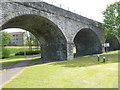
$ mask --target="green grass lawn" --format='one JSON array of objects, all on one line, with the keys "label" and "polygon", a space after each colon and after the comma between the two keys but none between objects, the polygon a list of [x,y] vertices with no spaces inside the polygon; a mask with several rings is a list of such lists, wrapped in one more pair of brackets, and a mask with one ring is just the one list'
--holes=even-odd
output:
[{"label": "green grass lawn", "polygon": [[4,88],[118,88],[118,51],[108,52],[108,61],[105,63],[102,62],[102,57],[106,55],[104,54],[100,54],[100,62],[97,61],[97,59],[96,55],[93,55],[85,56],[69,60],[56,62],[48,63],[44,64],[40,64],[27,67],[26,68],[24,72],[16,78],[14,79],[9,83],[4,86]]},{"label": "green grass lawn", "polygon": [[[5,65],[14,65],[20,62],[26,58],[28,56],[15,56],[15,53],[22,51],[24,51],[24,47],[20,46],[7,46],[6,48],[10,51],[10,55],[9,58],[0,59],[0,64]],[[6,71],[7,70],[0,70],[0,73],[2,73]],[[0,56],[2,53],[2,49],[0,52]],[[26,47],[26,50],[28,50],[28,47]]]},{"label": "green grass lawn", "polygon": [[[8,66],[6,65],[10,66],[8,65],[14,65],[20,62],[26,58],[28,56],[11,56],[11,57],[3,59],[0,59],[0,64]],[[0,70],[0,73],[2,73],[8,70]]]},{"label": "green grass lawn", "polygon": [[[20,62],[26,58],[28,56],[15,56],[15,53],[26,50],[27,51],[29,51],[29,47],[27,45],[26,47],[22,46],[8,46],[4,48],[7,48],[10,52],[10,56],[8,58],[0,59],[0,64],[5,65],[14,65]],[[2,57],[2,49],[0,46],[0,57]],[[0,70],[0,73],[2,73],[8,70]],[[37,47],[33,46],[33,50],[36,50]]]},{"label": "green grass lawn", "polygon": [[[29,47],[27,45],[26,47],[22,46],[6,46],[8,47],[4,47],[7,48],[10,52],[10,56],[14,56],[16,52],[17,53],[25,50],[28,51],[29,51]],[[31,50],[35,51],[33,50],[37,50],[37,47],[35,46],[31,47],[34,48]],[[2,48],[0,46],[0,55],[2,55]]]},{"label": "green grass lawn", "polygon": [[[15,53],[22,51],[24,51],[24,47],[22,46],[7,46],[6,48],[10,51],[10,55],[9,58],[0,59],[0,65],[2,62],[2,65],[7,65],[16,64],[20,62],[22,60],[26,58],[26,56],[15,56]],[[28,50],[28,47],[26,47],[26,50]]]},{"label": "green grass lawn", "polygon": [[[4,64],[2,65],[7,65],[16,64],[20,62],[22,60],[26,58],[26,56],[15,56],[15,53],[22,51],[24,51],[24,48],[27,52],[29,49],[29,47],[25,47],[25,48],[22,46],[9,46],[5,47],[10,51],[10,57],[9,58],[1,59],[0,58],[0,63]],[[32,47],[34,48],[36,47]],[[36,49],[32,49],[34,50]]]},{"label": "green grass lawn", "polygon": [[10,65],[19,63],[20,61],[25,59],[27,56],[11,56],[10,58],[0,59],[0,64],[5,65]]}]

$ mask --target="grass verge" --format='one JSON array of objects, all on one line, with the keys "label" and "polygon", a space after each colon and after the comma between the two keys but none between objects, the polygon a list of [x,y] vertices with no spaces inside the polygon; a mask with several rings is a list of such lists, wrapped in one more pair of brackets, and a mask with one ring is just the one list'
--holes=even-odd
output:
[{"label": "grass verge", "polygon": [[5,65],[11,65],[16,64],[25,59],[27,56],[11,56],[13,57],[2,59],[0,59],[0,64]]},{"label": "grass verge", "polygon": [[[3,66],[10,67],[20,62],[26,58],[28,56],[11,56],[10,58],[0,59],[0,64]],[[2,70],[4,69],[0,70],[0,73],[6,72],[8,70],[6,69]]]},{"label": "grass verge", "polygon": [[16,78],[6,85],[5,84],[4,88],[118,88],[118,51],[113,51],[115,52],[109,52],[108,55],[108,61],[105,63],[102,62],[102,57],[106,55],[104,54],[100,54],[100,62],[97,61],[97,59],[96,55],[91,55],[77,58],[65,61],[53,62],[52,63],[40,64],[27,67],[26,68],[24,72]]}]

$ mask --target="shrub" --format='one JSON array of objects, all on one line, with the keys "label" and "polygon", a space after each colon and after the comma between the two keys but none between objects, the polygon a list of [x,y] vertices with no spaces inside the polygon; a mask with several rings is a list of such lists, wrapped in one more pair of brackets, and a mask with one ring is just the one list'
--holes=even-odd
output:
[{"label": "shrub", "polygon": [[2,50],[2,58],[8,58],[10,56],[10,52],[7,48],[3,47]]},{"label": "shrub", "polygon": [[[38,51],[26,51],[26,55],[31,55],[40,54],[40,50],[36,50]],[[22,51],[15,54],[16,55],[24,55],[24,51]]]}]

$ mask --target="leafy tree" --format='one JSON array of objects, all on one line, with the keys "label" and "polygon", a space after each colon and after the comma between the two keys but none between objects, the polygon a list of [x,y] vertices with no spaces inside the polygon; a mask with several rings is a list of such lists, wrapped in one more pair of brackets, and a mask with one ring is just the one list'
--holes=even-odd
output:
[{"label": "leafy tree", "polygon": [[30,51],[32,51],[32,42],[31,38],[32,40],[31,36],[27,36],[27,41],[29,48]]},{"label": "leafy tree", "polygon": [[1,58],[8,58],[10,55],[10,49],[9,51],[6,47],[5,49],[5,46],[2,46],[2,57],[0,57]]},{"label": "leafy tree", "polygon": [[9,42],[13,41],[11,40],[13,39],[11,34],[4,31],[1,31],[0,34],[0,38],[1,44],[2,46],[6,46],[10,43]]},{"label": "leafy tree", "polygon": [[113,37],[120,36],[119,29],[118,31],[119,27],[120,19],[120,14],[118,14],[119,10],[118,12],[119,9],[118,8],[119,2],[115,2],[113,3],[109,5],[108,4],[105,11],[103,11],[104,21],[103,25],[105,26],[105,38],[108,39]]},{"label": "leafy tree", "polygon": [[[29,46],[29,50],[32,51],[32,46],[33,46],[39,46],[38,40],[36,38],[33,34],[29,32],[28,34],[27,32],[27,43]],[[37,48],[38,48],[39,47],[37,47]]]},{"label": "leafy tree", "polygon": [[6,46],[10,43],[9,42],[13,41],[11,40],[13,39],[11,34],[3,31],[1,31],[0,34],[0,58],[5,58],[9,57],[10,53],[10,51],[6,48],[4,47]]}]

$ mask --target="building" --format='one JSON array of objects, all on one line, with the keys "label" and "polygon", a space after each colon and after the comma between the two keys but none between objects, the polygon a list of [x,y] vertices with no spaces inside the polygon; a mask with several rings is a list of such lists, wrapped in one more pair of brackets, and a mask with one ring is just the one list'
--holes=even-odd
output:
[{"label": "building", "polygon": [[24,45],[24,32],[11,32],[10,34],[12,35],[13,39],[10,43],[9,41],[9,46],[20,46]]}]

